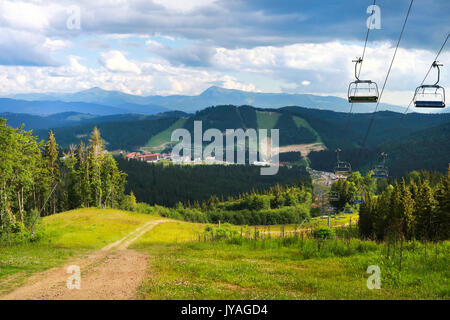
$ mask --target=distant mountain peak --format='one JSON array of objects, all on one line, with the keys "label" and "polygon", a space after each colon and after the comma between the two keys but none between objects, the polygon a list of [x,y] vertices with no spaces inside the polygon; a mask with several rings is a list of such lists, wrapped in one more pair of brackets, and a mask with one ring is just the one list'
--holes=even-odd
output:
[{"label": "distant mountain peak", "polygon": [[210,87],[203,91],[200,95],[205,96],[203,95],[220,94],[228,93],[233,90],[223,88],[218,86],[210,86]]},{"label": "distant mountain peak", "polygon": [[108,91],[101,88],[96,86],[97,87],[92,87],[92,88],[80,91],[81,92],[85,92],[85,93],[89,92],[94,93],[101,93],[106,92]]}]

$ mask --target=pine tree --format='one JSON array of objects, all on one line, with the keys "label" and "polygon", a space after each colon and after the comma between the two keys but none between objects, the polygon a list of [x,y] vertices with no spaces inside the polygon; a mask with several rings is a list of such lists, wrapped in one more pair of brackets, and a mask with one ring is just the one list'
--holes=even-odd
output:
[{"label": "pine tree", "polygon": [[89,173],[90,169],[89,162],[87,156],[87,152],[83,141],[81,141],[77,148],[76,153],[77,162],[78,166],[76,171],[78,178],[78,186],[80,194],[80,201],[82,207],[89,207],[91,202],[90,185],[90,175]]},{"label": "pine tree", "polygon": [[51,188],[50,192],[52,192],[51,197],[51,214],[56,214],[56,193],[54,189],[59,182],[59,178],[60,172],[59,173],[58,152],[58,146],[55,139],[54,135],[51,130],[48,135],[48,139],[46,145],[45,143],[44,159],[50,181]]},{"label": "pine tree", "polygon": [[431,240],[434,236],[434,229],[437,227],[434,215],[435,213],[436,202],[433,195],[433,191],[429,184],[427,180],[423,181],[424,182],[419,182],[417,198],[416,197],[415,220],[415,236],[420,239],[425,240]]},{"label": "pine tree", "polygon": [[413,236],[414,217],[413,214],[415,205],[409,188],[407,187],[404,179],[403,178],[400,186],[401,196],[401,201],[400,208],[402,228],[402,233],[407,239],[411,239]]},{"label": "pine tree", "polygon": [[449,169],[446,176],[442,179],[437,189],[435,197],[437,201],[437,205],[435,209],[435,233],[434,240],[447,240],[450,236],[450,164]]},{"label": "pine tree", "polygon": [[102,199],[103,193],[102,193],[101,170],[103,158],[103,142],[101,138],[99,130],[95,126],[89,140],[90,144],[88,148],[88,157],[90,173],[90,178],[91,196],[93,201],[95,201],[91,203],[95,206],[102,207]]}]

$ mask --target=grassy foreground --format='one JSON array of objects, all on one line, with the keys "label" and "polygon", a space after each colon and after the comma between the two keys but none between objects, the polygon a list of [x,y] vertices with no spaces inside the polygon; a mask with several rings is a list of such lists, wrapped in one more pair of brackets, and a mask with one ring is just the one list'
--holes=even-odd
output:
[{"label": "grassy foreground", "polygon": [[119,240],[145,222],[160,218],[153,215],[141,214],[109,209],[81,209],[58,214],[44,218],[38,228],[36,241],[17,244],[1,244],[0,249],[0,295],[21,284],[33,273],[61,265],[74,255],[86,254],[95,249],[99,249],[112,242]]},{"label": "grassy foreground", "polygon": [[[405,243],[401,255],[399,244],[394,247],[368,241],[350,240],[327,240],[322,242],[319,250],[317,240],[296,238],[275,238],[256,241],[245,238],[240,241],[198,241],[198,236],[202,231],[202,225],[178,222],[158,225],[151,232],[134,244],[133,248],[144,251],[151,256],[148,274],[140,289],[140,298],[145,299],[448,299],[450,295],[449,279],[450,273],[448,269],[450,246],[448,242],[438,245],[428,244],[428,248],[418,242]],[[369,290],[366,283],[369,276],[366,272],[369,265],[378,265],[381,270],[381,290]],[[401,271],[398,269],[401,258]]]},{"label": "grassy foreground", "polygon": [[[266,234],[263,226],[257,227],[260,235],[256,238],[244,236],[240,238],[240,226],[224,227],[234,232],[234,236],[215,239],[204,237],[205,224],[172,221],[158,225],[138,239],[130,248],[149,254],[148,271],[139,289],[138,297],[142,299],[450,299],[450,277],[449,264],[450,242],[435,244],[422,244],[417,242],[389,245],[355,239],[326,240],[320,241],[301,237],[295,232],[280,238],[280,233]],[[153,215],[132,213],[116,210],[80,209],[44,218],[39,229],[38,239],[34,242],[23,244],[12,244],[0,247],[0,295],[10,291],[24,282],[33,273],[61,265],[74,256],[84,255],[122,238],[145,222],[161,218]],[[378,265],[381,270],[381,290],[368,290],[366,283],[369,276],[366,272],[369,265]],[[279,231],[282,226],[273,226],[271,231]],[[284,226],[285,231],[293,230],[292,226]],[[342,229],[341,235],[352,234]]]}]

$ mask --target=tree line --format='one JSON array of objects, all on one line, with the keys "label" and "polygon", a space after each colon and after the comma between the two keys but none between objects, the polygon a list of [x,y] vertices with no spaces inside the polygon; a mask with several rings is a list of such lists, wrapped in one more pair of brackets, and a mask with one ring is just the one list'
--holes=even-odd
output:
[{"label": "tree line", "polygon": [[220,198],[215,195],[211,195],[208,200],[189,202],[186,205],[179,201],[174,208],[170,208],[157,205],[151,206],[145,203],[138,203],[133,192],[125,197],[123,204],[123,208],[127,210],[150,214],[158,214],[164,217],[194,222],[207,223],[229,223],[237,225],[264,225],[287,224],[299,224],[310,218],[310,213],[312,198],[312,189],[311,185],[300,181],[289,185],[282,186],[278,184],[264,191],[260,192],[253,190],[249,192],[245,192],[235,197]]},{"label": "tree line", "polygon": [[[339,212],[349,207],[359,207],[359,231],[361,237],[380,240],[403,237],[408,240],[415,239],[432,241],[445,240],[450,237],[450,168],[445,176],[439,172],[423,171],[412,171],[400,179],[372,179],[369,173],[363,176],[358,172],[354,172],[346,179],[340,179],[332,184],[330,192],[330,204]],[[355,206],[355,200],[363,200],[361,204]]]},{"label": "tree line", "polygon": [[311,180],[304,166],[280,167],[277,175],[260,175],[260,167],[245,165],[183,165],[167,163],[148,163],[124,159],[123,157],[116,157],[119,168],[127,174],[128,180],[125,191],[128,195],[133,190],[138,202],[143,202],[153,205],[157,204],[162,206],[175,207],[179,201],[186,205],[193,205],[195,201],[207,201],[212,194],[224,198],[237,196],[250,191],[262,192],[277,184],[286,185],[301,181],[310,185]]},{"label": "tree line", "polygon": [[450,238],[450,167],[449,171],[435,187],[428,180],[420,178],[417,180],[401,178],[401,180],[389,185],[381,194],[373,196],[367,195],[365,203],[360,205],[360,218],[359,225],[361,237],[372,238],[379,240],[404,237],[406,239],[415,239],[433,241],[446,240]]},{"label": "tree line", "polygon": [[19,234],[33,228],[39,216],[44,216],[67,210],[83,207],[98,206],[118,206],[124,195],[124,188],[127,176],[119,170],[113,157],[105,152],[99,130],[95,127],[92,132],[87,146],[82,142],[77,146],[72,145],[66,153],[61,151],[51,130],[48,134],[47,141],[39,141],[33,136],[31,131],[25,131],[22,126],[16,129],[11,128],[6,124],[4,119],[0,119],[0,147],[2,151],[0,155],[0,238],[13,234]]}]

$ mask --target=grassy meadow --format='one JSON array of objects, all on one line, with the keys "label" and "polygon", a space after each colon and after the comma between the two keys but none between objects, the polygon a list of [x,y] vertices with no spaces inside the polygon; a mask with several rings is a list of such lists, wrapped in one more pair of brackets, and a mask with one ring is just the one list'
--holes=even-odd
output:
[{"label": "grassy meadow", "polygon": [[[418,242],[408,242],[392,244],[378,244],[372,241],[363,241],[343,236],[338,240],[318,240],[299,236],[279,237],[260,235],[256,240],[245,236],[241,238],[239,232],[233,237],[216,240],[205,239],[202,235],[201,225],[178,222],[158,225],[145,237],[131,247],[150,254],[148,273],[138,293],[142,299],[448,299],[450,295],[449,288],[449,264],[450,242],[438,244],[422,244]],[[369,265],[378,265],[381,270],[381,290],[368,290],[366,283],[369,276],[366,272]],[[341,230],[340,235],[346,235],[345,230]],[[229,229],[236,231],[236,226]]]},{"label": "grassy meadow", "polygon": [[[336,229],[337,239],[313,239],[310,231],[283,234],[280,230],[291,231],[300,226],[272,226],[269,234],[264,226],[250,227],[245,227],[241,237],[241,227],[223,224],[220,229],[216,226],[172,220],[156,226],[134,242],[130,248],[149,255],[147,273],[138,291],[138,298],[143,299],[450,299],[449,272],[450,245],[448,241],[437,244],[407,241],[388,244],[360,240],[352,237],[357,232],[357,226]],[[132,213],[118,210],[80,209],[47,217],[41,221],[35,241],[26,243],[5,245],[0,248],[0,294],[5,293],[22,284],[30,275],[62,264],[72,257],[86,254],[122,238],[143,223],[161,218],[155,215]],[[366,272],[369,265],[378,265],[381,270],[381,290],[368,290],[366,283],[369,276]],[[327,219],[315,218],[300,228],[323,226]],[[348,215],[335,223],[345,224],[351,217],[353,222],[358,218]]]}]

